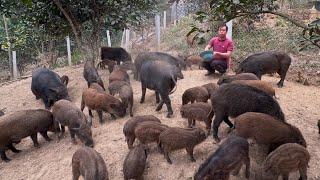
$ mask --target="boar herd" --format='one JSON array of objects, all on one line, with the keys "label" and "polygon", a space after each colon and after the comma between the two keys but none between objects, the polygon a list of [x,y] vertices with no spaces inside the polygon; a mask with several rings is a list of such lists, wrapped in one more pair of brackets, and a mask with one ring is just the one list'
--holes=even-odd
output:
[{"label": "boar herd", "polygon": [[[105,123],[103,112],[109,113],[113,119],[126,116],[128,110],[130,117],[123,126],[123,132],[129,151],[123,163],[123,171],[124,179],[142,179],[146,165],[150,143],[156,143],[160,152],[168,163],[172,164],[170,153],[176,150],[185,149],[190,161],[196,161],[194,150],[196,146],[205,141],[210,133],[219,146],[200,166],[194,175],[194,180],[229,179],[231,173],[236,176],[244,163],[245,167],[245,177],[250,178],[250,162],[249,151],[251,147],[247,140],[251,139],[258,145],[268,145],[268,152],[261,166],[260,180],[277,179],[279,175],[288,180],[289,172],[299,170],[301,179],[306,180],[308,163],[310,159],[310,155],[307,150],[307,144],[300,130],[287,122],[284,114],[275,96],[275,89],[268,83],[260,80],[263,74],[277,72],[281,78],[277,86],[282,87],[284,79],[291,62],[291,57],[281,52],[264,52],[252,55],[247,58],[240,64],[236,75],[222,75],[216,83],[209,83],[187,89],[183,92],[180,110],[181,117],[187,119],[188,127],[171,127],[162,123],[160,119],[152,115],[134,115],[133,107],[134,103],[133,91],[127,71],[132,70],[135,80],[140,80],[142,95],[139,103],[144,103],[146,89],[153,90],[156,96],[157,112],[165,104],[168,110],[166,117],[170,118],[174,114],[169,96],[177,89],[178,80],[184,78],[182,71],[193,65],[201,66],[202,59],[196,55],[184,58],[176,57],[160,52],[145,52],[138,54],[133,63],[130,55],[122,48],[101,47],[101,60],[95,68],[93,60],[87,60],[84,65],[83,75],[88,87],[83,90],[80,109],[74,104],[69,96],[67,88],[70,79],[65,75],[61,77],[56,73],[46,68],[37,68],[32,74],[31,90],[37,99],[41,98],[46,109],[25,110],[3,115],[2,110],[0,116],[0,152],[2,160],[7,162],[11,160],[6,156],[5,151],[10,150],[15,153],[21,152],[13,146],[20,143],[21,139],[30,136],[36,148],[40,146],[37,140],[38,131],[48,142],[52,139],[47,135],[48,131],[56,133],[59,140],[63,137],[66,125],[70,133],[72,143],[77,144],[76,136],[85,145],[74,153],[72,159],[72,171],[73,179],[78,179],[80,175],[86,180],[105,180],[109,179],[106,165],[101,155],[93,149],[94,141],[91,130],[93,115],[92,110],[96,111],[101,125]],[[110,73],[107,89],[96,68],[107,65]],[[229,134],[220,141],[218,130],[222,120],[230,127]],[[195,121],[204,122],[206,131],[199,125]],[[86,106],[88,110],[89,118],[83,112]],[[318,123],[320,134],[320,119]]]}]

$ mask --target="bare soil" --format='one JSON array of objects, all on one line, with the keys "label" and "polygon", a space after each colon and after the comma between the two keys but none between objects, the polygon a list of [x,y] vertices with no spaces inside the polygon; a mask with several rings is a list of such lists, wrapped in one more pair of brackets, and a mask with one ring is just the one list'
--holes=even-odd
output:
[{"label": "bare soil", "polygon": [[[46,142],[43,138],[39,136],[40,148],[35,148],[30,138],[23,139],[21,143],[15,146],[23,151],[17,155],[7,150],[8,157],[13,159],[10,163],[6,163],[0,160],[0,179],[28,179],[32,180],[41,179],[72,179],[71,166],[71,161],[73,153],[83,145],[79,140],[77,146],[71,143],[70,135],[67,130],[65,137],[59,143],[55,134],[49,134],[54,140],[51,142]],[[288,122],[298,127],[302,132],[308,144],[308,150],[311,155],[308,171],[308,175],[309,179],[320,179],[320,149],[319,144],[320,140],[316,124],[320,117],[320,88],[313,86],[304,86],[298,83],[285,81],[285,86],[280,89],[275,86],[280,79],[276,77],[263,76],[263,80],[271,83],[276,90],[276,94],[279,98],[279,102],[286,116]],[[171,153],[172,165],[168,164],[162,155],[156,150],[156,144],[150,144],[150,150],[144,175],[144,179],[166,179],[170,180],[175,179],[191,179],[201,163],[213,152],[217,149],[218,145],[213,140],[210,135],[206,141],[195,147],[194,154],[197,161],[194,163],[189,161],[185,149]],[[123,179],[122,165],[128,150],[122,130],[124,123],[130,118],[128,114],[123,118],[113,120],[109,114],[103,114],[107,124],[101,125],[98,123],[97,114],[94,113],[93,137],[95,142],[95,149],[101,154],[107,165],[110,179]],[[169,119],[165,117],[167,112],[166,106],[159,112],[155,111],[156,105],[154,92],[147,90],[146,99],[144,104],[139,103],[141,92],[140,83],[134,80],[130,80],[134,91],[134,115],[142,115],[151,114],[156,116],[161,119],[163,123],[171,126],[186,127],[187,123],[186,119],[181,118],[179,111],[181,104],[181,97],[183,92],[188,88],[211,82],[217,82],[218,76],[207,77],[203,75],[207,72],[201,70],[195,70],[191,71],[183,71],[185,79],[178,81],[178,89],[170,96],[174,112],[174,117]],[[30,109],[45,108],[41,100],[36,100],[30,89],[31,81],[31,77],[23,80],[15,82],[11,84],[0,87],[0,109],[6,108],[5,113],[12,113],[19,110]],[[82,75],[83,69],[83,65],[73,67],[67,67],[55,70],[61,75],[67,74],[70,79],[68,90],[73,102],[80,108],[81,96],[82,92],[86,87],[86,83]],[[257,179],[254,175],[258,172],[259,166],[255,165],[261,163],[251,157],[252,166],[250,179]],[[227,126],[223,123],[219,130],[219,137],[226,137],[227,133]],[[108,74],[106,70],[98,70],[106,85],[108,81]],[[239,176],[231,176],[231,179],[244,179],[244,172],[242,168]],[[290,179],[297,179],[297,172],[290,175]],[[197,126],[205,127],[203,123],[197,122]],[[87,116],[89,111],[85,108],[84,112]]]}]

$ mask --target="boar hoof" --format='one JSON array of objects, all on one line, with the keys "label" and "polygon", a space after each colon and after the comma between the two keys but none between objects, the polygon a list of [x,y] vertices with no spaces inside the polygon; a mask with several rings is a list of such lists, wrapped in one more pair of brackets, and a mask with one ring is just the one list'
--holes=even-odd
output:
[{"label": "boar hoof", "polygon": [[8,158],[5,159],[1,159],[5,162],[10,162],[12,160]]}]

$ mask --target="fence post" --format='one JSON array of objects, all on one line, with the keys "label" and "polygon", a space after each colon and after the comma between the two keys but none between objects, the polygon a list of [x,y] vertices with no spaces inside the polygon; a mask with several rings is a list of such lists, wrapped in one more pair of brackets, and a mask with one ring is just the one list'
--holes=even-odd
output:
[{"label": "fence post", "polygon": [[66,38],[67,43],[67,47],[68,59],[68,66],[71,66],[71,52],[70,43],[70,39],[68,35]]},{"label": "fence post", "polygon": [[111,46],[111,42],[110,33],[108,29],[107,32],[107,43],[110,48]]},{"label": "fence post", "polygon": [[155,17],[156,32],[157,47],[157,50],[161,49],[160,48],[160,16],[158,13]]},{"label": "fence post", "polygon": [[171,11],[171,22],[175,23],[174,24],[175,26],[176,22],[176,9],[177,11],[176,4],[176,0],[171,7],[172,8]]},{"label": "fence post", "polygon": [[13,71],[13,77],[15,80],[18,76],[17,67],[16,55],[16,51],[12,51],[12,57]]},{"label": "fence post", "polygon": [[125,47],[126,51],[128,51],[128,47],[130,38],[130,30],[128,29],[126,29],[125,34],[126,32],[125,37]]},{"label": "fence post", "polygon": [[121,47],[124,48],[124,41],[126,29],[124,28],[121,40]]},{"label": "fence post", "polygon": [[228,27],[227,38],[230,38],[228,39],[232,40],[232,20],[230,20],[230,21],[226,23],[227,27]]},{"label": "fence post", "polygon": [[163,22],[163,29],[166,29],[166,11],[164,11],[163,15],[164,13]]}]

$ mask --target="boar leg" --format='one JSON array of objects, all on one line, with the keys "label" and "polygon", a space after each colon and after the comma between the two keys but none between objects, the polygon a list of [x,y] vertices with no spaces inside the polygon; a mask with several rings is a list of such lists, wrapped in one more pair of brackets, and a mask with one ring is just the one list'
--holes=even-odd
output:
[{"label": "boar leg", "polygon": [[160,111],[161,110],[164,103],[165,102],[161,99],[159,104],[158,105],[156,109],[156,111]]},{"label": "boar leg", "polygon": [[168,112],[166,117],[169,118],[173,115],[173,109],[172,111],[171,101],[168,94],[163,94],[165,95],[161,95],[161,97],[162,101],[166,104]]},{"label": "boar leg", "polygon": [[8,158],[5,153],[5,150],[0,150],[1,158],[3,161],[8,162],[12,160]]},{"label": "boar leg", "polygon": [[232,172],[232,175],[236,176],[237,175],[238,175],[243,163],[241,162],[239,163],[238,163]]},{"label": "boar leg", "polygon": [[37,139],[37,133],[33,134],[30,135],[33,142],[34,143],[34,147],[39,148],[40,147]]},{"label": "boar leg", "polygon": [[187,147],[186,150],[190,157],[188,158],[193,162],[195,162],[196,161],[193,155],[193,147]]},{"label": "boar leg", "polygon": [[224,119],[225,117],[229,117],[224,114],[220,114],[222,113],[218,111],[215,117],[212,128],[213,130],[213,138],[214,138],[216,142],[220,142],[220,139],[218,137],[218,129],[221,123]]},{"label": "boar leg", "polygon": [[248,180],[250,176],[250,162],[249,151],[246,155],[245,159],[243,160],[246,162],[244,162],[246,166],[245,172],[245,176]]},{"label": "boar leg", "polygon": [[159,103],[160,101],[159,93],[156,91],[155,90],[156,99],[156,103]]},{"label": "boar leg", "polygon": [[146,86],[143,82],[142,84],[141,82],[142,94],[141,98],[140,103],[144,103],[146,90]]},{"label": "boar leg", "polygon": [[192,124],[192,118],[189,117],[188,120],[188,127],[191,128]]},{"label": "boar leg", "polygon": [[11,142],[8,146],[8,147],[12,152],[17,153],[21,152],[21,150],[16,149]]},{"label": "boar leg", "polygon": [[78,180],[80,176],[79,165],[77,163],[73,163],[72,166],[72,172],[73,176],[72,179],[74,180]]},{"label": "boar leg", "polygon": [[300,168],[299,169],[300,176],[299,180],[307,180],[307,168],[308,167],[304,166]]},{"label": "boar leg", "polygon": [[133,107],[133,104],[132,99],[130,103],[129,104],[129,108],[128,106],[130,113],[130,117],[133,117],[133,109],[132,111]]},{"label": "boar leg", "polygon": [[43,131],[45,132],[40,132],[40,134],[44,137],[46,141],[51,141],[51,138],[48,137],[47,132],[48,131]]},{"label": "boar leg", "polygon": [[282,179],[284,180],[288,180],[289,178],[289,174],[288,173],[284,173],[283,175],[282,173]]},{"label": "boar leg", "polygon": [[127,140],[127,144],[129,149],[132,149],[133,148],[133,144],[135,139],[134,137],[129,137]]},{"label": "boar leg", "polygon": [[73,144],[77,144],[75,137],[75,131],[70,129],[68,130],[70,130],[71,140]]},{"label": "boar leg", "polygon": [[97,110],[98,116],[99,116],[99,120],[100,124],[104,124],[105,122],[103,119],[103,114],[102,110]]},{"label": "boar leg", "polygon": [[164,153],[164,155],[166,159],[169,164],[172,164],[172,162],[169,156],[169,154],[167,150],[165,148]]}]

